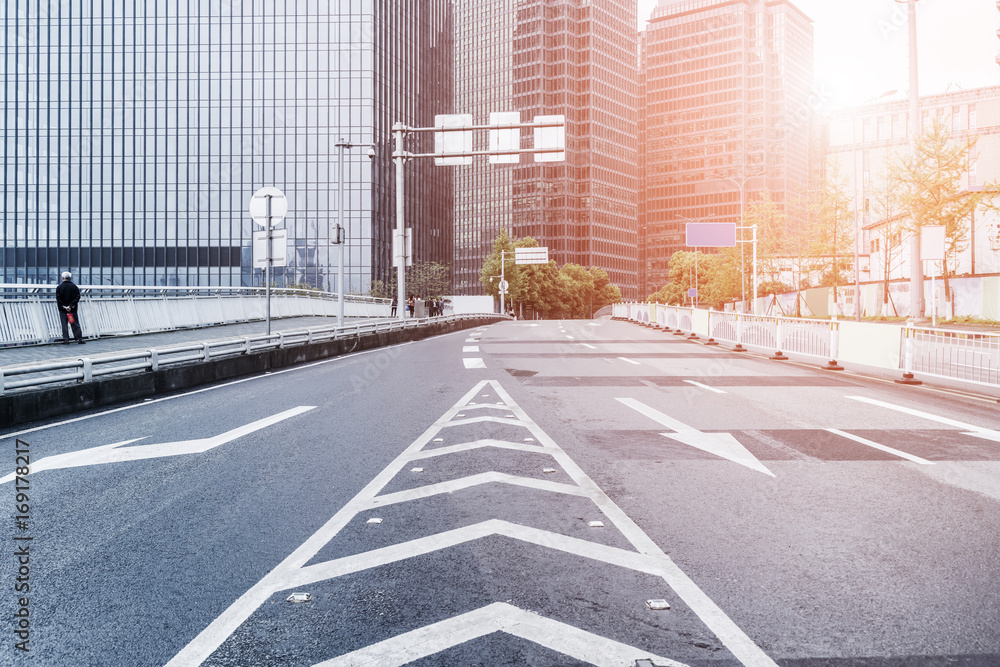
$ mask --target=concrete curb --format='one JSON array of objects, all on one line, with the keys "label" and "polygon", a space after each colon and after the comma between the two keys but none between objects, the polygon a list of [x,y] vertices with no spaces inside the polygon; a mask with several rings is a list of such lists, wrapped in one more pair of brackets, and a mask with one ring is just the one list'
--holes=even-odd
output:
[{"label": "concrete curb", "polygon": [[388,346],[494,323],[501,318],[482,318],[445,322],[433,322],[417,327],[388,332],[372,333],[330,341],[265,350],[202,362],[193,362],[166,367],[155,371],[138,371],[112,375],[91,381],[36,389],[13,393],[0,397],[0,423],[9,426],[145,398],[167,393],[339,356],[348,353]]}]

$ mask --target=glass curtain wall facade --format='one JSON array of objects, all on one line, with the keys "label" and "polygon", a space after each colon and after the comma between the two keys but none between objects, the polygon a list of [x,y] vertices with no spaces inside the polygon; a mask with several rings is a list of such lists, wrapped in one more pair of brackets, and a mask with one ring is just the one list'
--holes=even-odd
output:
[{"label": "glass curtain wall facade", "polygon": [[691,220],[740,221],[740,184],[752,176],[743,189],[746,203],[766,190],[787,216],[787,225],[805,228],[808,214],[804,202],[809,187],[812,127],[812,93],[813,33],[811,20],[786,0],[660,0],[643,34],[641,52],[642,88],[640,149],[643,178],[640,201],[642,295],[653,293],[668,282],[668,262],[674,252],[685,249],[685,224]]},{"label": "glass curtain wall facade", "polygon": [[[513,236],[531,236],[550,249],[550,257],[560,265],[570,262],[604,268],[626,297],[637,295],[637,169],[636,4],[634,0],[592,3],[587,0],[456,0],[456,113],[471,113],[476,124],[486,124],[490,112],[519,111],[523,123],[539,115],[566,115],[567,160],[559,163],[536,163],[529,154],[513,165],[490,164],[483,158],[471,165],[456,167],[455,230],[455,264],[456,292],[466,294],[483,293],[479,272],[496,236],[504,228]],[[522,130],[522,149],[534,145],[531,130]],[[486,150],[485,132],[475,147]]]},{"label": "glass curtain wall facade", "polygon": [[[348,291],[366,291],[373,277],[388,276],[391,251],[387,246],[395,208],[383,205],[393,190],[389,125],[419,120],[423,94],[451,103],[450,1],[401,2],[286,0],[181,3],[162,0],[69,0],[57,4],[10,0],[0,10],[3,21],[3,167],[0,173],[9,205],[0,213],[4,242],[0,271],[4,282],[54,282],[62,270],[71,270],[80,284],[262,285],[262,271],[252,269],[251,240],[255,226],[246,213],[250,196],[261,186],[279,187],[288,198],[288,267],[275,269],[276,284],[305,284],[336,291],[337,253],[329,241],[338,210],[337,140],[342,138],[360,145],[344,153],[345,280]],[[416,165],[408,176],[436,198],[450,196],[450,180]],[[435,224],[448,225],[451,207],[437,200],[434,206],[413,205],[413,227],[420,229],[424,210],[436,214]],[[447,262],[451,245],[420,242],[423,253]],[[377,146],[374,161],[365,155],[369,143]]]}]

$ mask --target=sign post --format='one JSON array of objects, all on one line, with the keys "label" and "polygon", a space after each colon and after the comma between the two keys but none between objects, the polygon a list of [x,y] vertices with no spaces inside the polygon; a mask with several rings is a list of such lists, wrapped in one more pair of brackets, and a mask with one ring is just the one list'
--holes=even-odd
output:
[{"label": "sign post", "polygon": [[[737,242],[736,237],[737,223],[711,222],[687,222],[685,226],[685,246],[695,247],[695,287],[688,290],[688,295],[692,300],[694,307],[697,307],[698,283],[698,247],[735,247]],[[754,272],[756,276],[756,237],[754,237]]]},{"label": "sign post", "polygon": [[[922,262],[942,261],[945,259],[946,227],[942,225],[920,227],[920,257]],[[937,271],[932,268],[931,273],[932,309],[932,326],[936,326],[936,286],[935,279]]]},{"label": "sign post", "polygon": [[266,332],[269,336],[271,332],[270,317],[270,281],[275,252],[274,241],[281,240],[280,266],[287,265],[286,247],[287,230],[281,230],[277,237],[273,231],[273,226],[280,223],[288,212],[288,203],[286,197],[279,189],[272,187],[264,187],[255,192],[249,203],[249,213],[253,220],[265,228],[264,232],[261,234],[263,257],[257,258],[257,233],[254,234],[254,263],[256,267],[260,261],[264,270],[266,301]]},{"label": "sign post", "polygon": [[[473,125],[470,115],[435,115],[435,127],[423,128],[410,127],[400,122],[394,124],[392,130],[395,142],[395,149],[392,155],[396,168],[396,226],[393,245],[393,255],[397,270],[397,297],[400,304],[405,303],[405,266],[412,264],[411,232],[404,226],[404,165],[409,159],[434,158],[436,164],[469,164],[474,156],[487,155],[491,162],[518,163],[522,154],[532,153],[536,162],[565,161],[565,115],[535,116],[532,122],[521,124],[519,112],[491,113],[488,125]],[[407,134],[435,132],[435,152],[427,154],[416,154],[405,151],[404,143]],[[489,149],[477,151],[472,148],[473,131],[488,130]],[[531,128],[535,130],[533,148],[520,148],[520,128]]]}]

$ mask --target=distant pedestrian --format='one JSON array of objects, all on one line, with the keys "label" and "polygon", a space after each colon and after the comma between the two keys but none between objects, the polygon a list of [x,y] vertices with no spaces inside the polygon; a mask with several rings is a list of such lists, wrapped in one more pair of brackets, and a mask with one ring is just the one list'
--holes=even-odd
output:
[{"label": "distant pedestrian", "polygon": [[398,297],[394,296],[392,299],[391,306],[391,317],[395,317],[397,312],[397,307]]},{"label": "distant pedestrian", "polygon": [[79,344],[85,344],[82,334],[82,330],[79,322],[78,307],[80,296],[79,288],[71,281],[72,275],[69,271],[62,273],[62,281],[56,289],[56,298],[62,326],[62,341],[64,345],[71,342],[69,335],[70,326],[76,340]]},{"label": "distant pedestrian", "polygon": [[406,304],[407,312],[409,317],[415,317],[415,299],[413,295],[410,295],[407,301],[407,306]]},{"label": "distant pedestrian", "polygon": [[436,304],[437,316],[443,316],[444,312],[444,303],[443,299],[439,298]]}]

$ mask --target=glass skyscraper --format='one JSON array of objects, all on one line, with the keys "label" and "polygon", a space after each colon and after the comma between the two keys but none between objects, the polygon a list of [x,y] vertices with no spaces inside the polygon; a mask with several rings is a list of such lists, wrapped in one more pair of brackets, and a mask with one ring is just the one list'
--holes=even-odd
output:
[{"label": "glass skyscraper", "polygon": [[[346,289],[365,292],[373,279],[387,279],[392,271],[391,234],[395,216],[391,126],[398,120],[410,125],[433,125],[433,114],[450,112],[453,99],[451,0],[204,0],[196,3],[167,0],[68,0],[50,3],[33,0],[8,0],[0,9],[3,21],[2,170],[5,205],[0,213],[4,243],[0,259],[0,277],[7,282],[55,282],[60,271],[71,270],[79,283],[155,285],[261,285],[261,272],[250,267],[253,224],[246,211],[251,196],[260,186],[277,186],[288,198],[289,266],[274,273],[277,284],[299,283],[336,290],[337,251],[330,243],[330,225],[337,220],[337,141],[341,138],[358,145],[345,151],[344,194]],[[407,166],[407,223],[413,227],[415,261],[451,262],[452,173],[415,161]],[[368,145],[375,145],[375,159],[366,156]]]},{"label": "glass skyscraper", "polygon": [[810,153],[812,146],[812,98],[813,22],[788,0],[660,0],[641,39],[641,80],[640,161],[643,177],[640,204],[642,295],[646,296],[668,283],[668,263],[672,253],[685,248],[685,223],[694,220],[740,221],[740,194],[738,184],[751,176],[744,189],[746,202],[766,190],[787,215],[789,225],[804,226],[808,215],[804,202],[810,182]]},{"label": "glass skyscraper", "polygon": [[[593,2],[589,0],[455,0],[455,112],[472,114],[474,124],[487,124],[490,112],[519,112],[523,123],[539,115],[565,114],[567,146],[566,162],[535,163],[531,155],[522,155],[519,165],[490,164],[482,157],[470,165],[455,167],[455,288],[459,294],[483,293],[478,274],[496,236],[504,228],[513,236],[531,236],[550,249],[550,257],[560,265],[569,262],[604,268],[626,297],[637,296],[637,175],[636,0]],[[522,130],[522,149],[533,145],[531,130]],[[486,134],[481,132],[475,149],[486,150]]]}]

